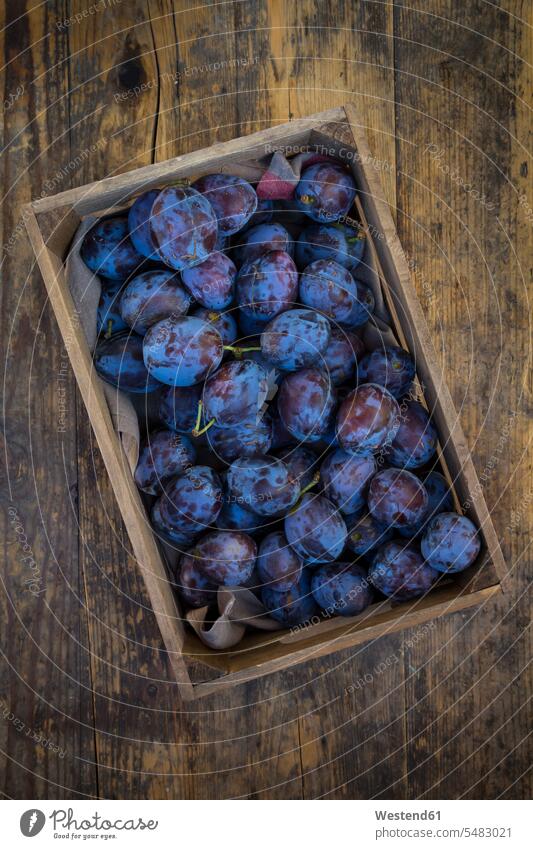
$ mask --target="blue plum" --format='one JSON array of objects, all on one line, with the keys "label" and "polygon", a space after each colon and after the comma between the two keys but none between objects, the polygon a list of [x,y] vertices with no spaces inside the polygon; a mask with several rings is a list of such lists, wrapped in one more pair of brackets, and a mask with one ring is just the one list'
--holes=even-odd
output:
[{"label": "blue plum", "polygon": [[375,553],[368,575],[369,580],[381,593],[398,601],[403,601],[418,597],[428,592],[438,576],[438,572],[430,566],[416,549],[401,540],[392,541],[382,545]]},{"label": "blue plum", "polygon": [[164,387],[161,392],[158,416],[162,423],[174,431],[185,434],[191,433],[194,428],[197,420],[198,408],[203,388],[202,383],[189,387]]},{"label": "blue plum", "polygon": [[257,423],[268,392],[268,383],[266,371],[258,364],[247,359],[226,362],[212,375],[204,382],[203,401],[206,418],[220,427],[232,427],[246,423]]},{"label": "blue plum", "polygon": [[274,213],[274,203],[272,200],[263,198],[258,198],[258,202],[257,207],[250,220],[250,226],[256,226],[263,223],[267,223],[272,220]]},{"label": "blue plum", "polygon": [[120,302],[120,311],[123,321],[139,335],[144,335],[151,326],[171,315],[184,315],[188,310],[191,303],[191,298],[187,291],[181,286],[178,275],[168,270],[151,270],[142,273],[132,278],[123,291]]},{"label": "blue plum", "polygon": [[404,537],[413,537],[425,529],[430,520],[439,513],[448,512],[453,512],[454,504],[453,498],[446,479],[438,472],[432,471],[422,480],[428,494],[428,507],[423,519],[415,525],[402,527],[398,529],[399,533]]},{"label": "blue plum", "polygon": [[255,260],[244,264],[239,271],[236,282],[236,302],[242,312],[250,317],[264,321],[269,320],[282,311],[290,308],[297,299],[298,289],[298,273],[295,265],[289,254],[280,250],[276,250],[266,253]]},{"label": "blue plum", "polygon": [[258,453],[266,454],[270,447],[272,439],[272,430],[271,421],[264,417],[256,422],[248,422],[230,427],[222,427],[213,426],[207,432],[206,436],[208,444],[215,455],[225,462],[230,463],[239,457],[248,457]]},{"label": "blue plum", "polygon": [[231,304],[234,296],[234,288],[237,271],[233,261],[220,251],[214,251],[201,263],[189,268],[184,269],[181,274],[182,281],[194,298],[203,306],[212,310],[223,310]]},{"label": "blue plum", "polygon": [[242,309],[238,309],[238,323],[241,333],[246,337],[255,336],[262,333],[270,319],[261,319],[247,314]]},{"label": "blue plum", "polygon": [[276,316],[269,322],[261,335],[261,351],[265,359],[277,368],[286,371],[293,371],[310,366],[322,359],[330,339],[330,326],[328,320],[320,314],[311,310],[303,309],[291,309]]},{"label": "blue plum", "polygon": [[332,422],[336,404],[336,393],[326,373],[316,368],[307,368],[287,375],[282,382],[278,393],[277,404],[280,417],[285,428],[293,437],[299,440],[317,441],[328,432]]},{"label": "blue plum", "polygon": [[131,240],[138,252],[145,257],[153,261],[158,261],[160,258],[150,230],[150,222],[152,206],[160,190],[150,190],[139,196],[134,202],[128,213],[128,225]]},{"label": "blue plum", "polygon": [[329,344],[324,354],[324,367],[327,371],[333,384],[337,386],[352,380],[355,376],[357,369],[357,364],[364,355],[365,351],[364,343],[355,332],[338,327],[332,327]]},{"label": "blue plum", "polygon": [[169,186],[159,193],[152,206],[150,222],[150,232],[158,253],[165,264],[180,271],[203,262],[214,249],[218,236],[217,219],[212,207],[205,197],[191,187]]},{"label": "blue plum", "polygon": [[308,447],[301,445],[291,445],[278,451],[277,455],[286,465],[292,478],[298,481],[302,489],[306,488],[313,482],[318,483],[320,458]]},{"label": "blue plum", "polygon": [[353,272],[360,263],[365,247],[365,234],[362,229],[358,230],[339,223],[330,224],[312,223],[301,232],[295,247],[295,259],[298,266],[303,269],[317,260],[332,260]]},{"label": "blue plum", "polygon": [[279,516],[284,514],[297,502],[300,492],[300,486],[297,480],[293,480],[286,465],[281,460],[268,455],[256,454],[249,457],[240,457],[233,461],[227,472],[227,484],[229,492],[234,496],[246,507],[263,516]]},{"label": "blue plum", "polygon": [[365,383],[373,383],[385,387],[395,398],[399,398],[408,391],[415,375],[415,365],[409,353],[397,346],[384,346],[369,353],[360,361],[357,374],[360,382]]},{"label": "blue plum", "polygon": [[346,525],[341,514],[329,499],[309,493],[305,493],[296,507],[285,517],[284,524],[285,535],[290,544],[300,556],[310,563],[331,562],[337,560],[341,554],[345,544],[347,535]]},{"label": "blue plum", "polygon": [[159,430],[152,433],[142,442],[134,478],[137,485],[143,491],[153,495],[159,495],[163,490],[165,481],[172,477],[181,474],[195,462],[196,452],[191,442],[185,437],[170,430]]},{"label": "blue plum", "polygon": [[287,627],[291,627],[309,622],[318,615],[319,611],[311,592],[308,572],[304,569],[298,584],[285,591],[278,591],[268,586],[263,588],[261,592],[262,601],[269,615]]},{"label": "blue plum", "polygon": [[337,416],[336,427],[339,444],[344,450],[355,453],[362,453],[377,452],[393,440],[400,423],[400,409],[398,403],[388,391],[378,385],[370,384],[363,384],[349,393],[340,405]]},{"label": "blue plum", "polygon": [[274,532],[267,535],[259,545],[257,564],[258,573],[261,583],[279,592],[288,590],[299,583],[303,568],[303,560],[289,544],[283,532]]},{"label": "blue plum", "polygon": [[367,513],[361,516],[357,516],[351,521],[347,519],[348,530],[347,545],[353,553],[358,556],[362,556],[367,554],[391,539],[394,535],[394,529],[381,524],[375,520],[371,514]]},{"label": "blue plum", "polygon": [[144,362],[150,374],[162,383],[174,386],[190,386],[201,381],[220,364],[223,354],[223,340],[213,324],[192,316],[177,316],[167,318],[152,326],[145,335],[143,349]]},{"label": "blue plum", "polygon": [[371,477],[375,474],[377,465],[373,455],[357,455],[340,449],[328,455],[321,466],[320,473],[325,495],[345,514],[351,514],[363,506]]},{"label": "blue plum", "polygon": [[192,533],[181,532],[178,528],[170,524],[161,516],[162,496],[153,504],[150,515],[152,527],[155,532],[157,537],[166,544],[170,544],[175,550],[182,552],[192,545],[196,535]]},{"label": "blue plum", "polygon": [[80,255],[85,264],[95,273],[114,281],[124,281],[144,262],[145,258],[136,249],[129,236],[128,221],[127,217],[123,216],[98,220],[84,237],[80,250]]},{"label": "blue plum", "polygon": [[249,509],[249,505],[245,505],[229,491],[227,485],[226,474],[222,474],[223,484],[223,506],[217,518],[216,523],[217,527],[223,530],[240,530],[252,534],[260,531],[265,519]]},{"label": "blue plum", "polygon": [[366,576],[366,572],[361,566],[351,563],[338,562],[333,564],[325,564],[318,567],[311,576],[311,590],[315,600],[320,608],[330,616],[334,613],[345,616],[353,616],[362,612],[371,602],[373,598],[373,592]]},{"label": "blue plum", "polygon": [[252,537],[241,531],[232,531],[216,530],[202,537],[196,545],[192,553],[197,560],[198,568],[206,578],[217,585],[228,586],[239,586],[245,584],[251,577],[255,566],[257,554],[257,546]]},{"label": "blue plum", "polygon": [[474,563],[481,549],[481,543],[479,533],[474,524],[466,517],[453,512],[439,513],[431,519],[425,529],[421,542],[422,553],[432,567],[440,572],[455,573],[465,570]]},{"label": "blue plum", "polygon": [[120,299],[124,284],[120,283],[110,284],[107,286],[103,286],[101,292],[100,298],[97,311],[97,335],[103,334],[107,338],[121,331],[127,329],[128,325],[124,322],[120,313]]},{"label": "blue plum", "polygon": [[205,531],[211,524],[215,522],[222,508],[223,498],[222,483],[217,473],[208,466],[191,466],[182,474],[170,480],[165,486],[165,491],[160,500],[159,510],[162,521],[168,526],[185,535],[193,535]]},{"label": "blue plum", "polygon": [[416,476],[410,472],[402,469],[389,468],[378,472],[371,480],[367,498],[369,510],[374,518],[379,522],[389,527],[400,527],[413,525],[423,519],[427,510],[429,501],[428,495],[424,486]]},{"label": "blue plum", "polygon": [[294,249],[294,243],[288,231],[280,223],[267,223],[251,227],[239,236],[233,253],[238,266],[254,261],[265,254],[274,251],[283,251],[292,256]]},{"label": "blue plum", "polygon": [[145,366],[143,359],[143,338],[129,331],[123,331],[112,336],[107,339],[101,338],[96,347],[93,356],[95,368],[100,377],[107,382],[125,392],[134,393],[145,393],[155,391],[160,385],[153,375],[150,375]]},{"label": "blue plum", "polygon": [[426,410],[419,402],[412,400],[402,405],[400,426],[387,452],[387,459],[393,466],[414,469],[424,465],[434,456],[437,446],[438,436]]},{"label": "blue plum", "polygon": [[295,191],[295,206],[316,222],[329,222],[334,221],[347,214],[355,199],[356,189],[353,177],[342,167],[336,163],[322,162],[310,166],[304,170]]},{"label": "blue plum", "polygon": [[223,340],[224,346],[232,345],[236,340],[238,336],[238,330],[236,320],[230,312],[221,312],[202,307],[200,307],[194,310],[193,315],[198,318],[204,321],[212,323],[220,334]]},{"label": "blue plum", "polygon": [[375,303],[371,290],[365,285],[354,279],[349,270],[332,260],[317,260],[305,268],[301,275],[299,292],[301,302],[307,306],[324,314],[333,321],[347,328],[353,328],[361,326],[367,322],[374,310]]},{"label": "blue plum", "polygon": [[219,173],[202,176],[192,184],[195,189],[205,196],[213,208],[218,222],[218,230],[225,236],[229,236],[238,232],[247,224],[257,209],[258,199],[255,190],[246,180],[237,176]]},{"label": "blue plum", "polygon": [[217,591],[217,586],[206,578],[200,571],[197,564],[197,559],[186,552],[181,557],[176,572],[176,583],[179,595],[189,607],[198,608],[216,603]]}]

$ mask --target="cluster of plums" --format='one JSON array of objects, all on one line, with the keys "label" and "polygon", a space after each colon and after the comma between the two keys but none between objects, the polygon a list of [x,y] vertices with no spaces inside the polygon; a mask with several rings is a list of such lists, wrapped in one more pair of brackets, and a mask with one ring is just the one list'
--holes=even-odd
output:
[{"label": "cluster of plums", "polygon": [[452,496],[444,477],[436,470],[437,434],[428,412],[412,393],[416,365],[403,348],[384,345],[368,352],[359,333],[375,309],[372,291],[357,278],[366,238],[352,219],[345,223],[357,193],[352,176],[341,164],[322,157],[304,170],[291,203],[260,200],[253,186],[240,177],[223,174],[204,175],[194,182],[147,191],[135,200],[128,213],[98,220],[83,240],[81,257],[102,282],[94,366],[103,379],[129,393],[156,393],[157,425],[143,441],[135,477],[138,487],[150,498],[151,524],[160,538],[181,551],[173,583],[187,607],[214,604],[218,586],[246,586],[257,594],[270,614],[288,627],[304,622],[320,612],[356,615],[380,594],[402,601],[425,594],[441,573],[459,572],[474,563],[481,547],[477,530],[469,519],[454,512]]}]

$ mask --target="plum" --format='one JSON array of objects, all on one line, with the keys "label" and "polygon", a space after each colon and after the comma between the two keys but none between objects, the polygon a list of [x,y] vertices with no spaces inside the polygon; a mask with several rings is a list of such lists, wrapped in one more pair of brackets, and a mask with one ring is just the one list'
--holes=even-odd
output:
[{"label": "plum", "polygon": [[318,260],[332,260],[347,268],[352,272],[360,264],[365,246],[365,234],[362,229],[358,230],[340,223],[329,224],[317,223],[312,223],[302,231],[295,246],[295,261],[301,269]]},{"label": "plum", "polygon": [[249,225],[252,226],[256,226],[263,223],[267,223],[271,221],[274,213],[274,203],[272,200],[264,198],[258,198],[257,207],[250,220]]},{"label": "plum", "polygon": [[303,560],[289,544],[283,532],[274,532],[267,535],[259,545],[257,564],[259,578],[262,583],[277,591],[285,591],[298,584],[302,573],[303,565]]},{"label": "plum", "polygon": [[433,568],[440,572],[456,573],[466,569],[474,563],[481,549],[481,544],[478,531],[470,519],[454,512],[439,513],[431,519],[425,528],[421,543],[422,554]]},{"label": "plum", "polygon": [[251,336],[255,336],[262,333],[270,319],[261,319],[247,315],[240,308],[238,311],[238,322],[239,328],[243,336],[247,338]]},{"label": "plum", "polygon": [[272,428],[270,420],[264,417],[256,422],[246,422],[242,424],[224,428],[213,426],[208,430],[206,435],[208,444],[217,457],[228,463],[232,462],[239,457],[248,457],[258,453],[266,454],[270,448],[272,437]]},{"label": "plum", "polygon": [[416,476],[407,470],[393,468],[389,468],[378,472],[371,480],[368,495],[368,507],[373,517],[379,522],[387,526],[399,528],[403,526],[415,524],[423,518],[427,510],[429,498],[424,486]]},{"label": "plum", "polygon": [[286,591],[278,591],[268,586],[264,587],[261,592],[261,599],[269,615],[287,627],[297,626],[311,621],[319,612],[310,590],[310,581],[308,573],[304,568],[298,583]]},{"label": "plum", "polygon": [[287,375],[282,382],[278,393],[277,404],[280,417],[285,428],[293,437],[299,440],[317,441],[326,434],[331,425],[336,405],[336,393],[326,373],[316,368],[306,368]]},{"label": "plum", "polygon": [[119,332],[127,329],[128,325],[123,321],[119,307],[121,294],[123,290],[123,283],[110,284],[102,287],[97,312],[97,335],[103,334],[107,338]]},{"label": "plum", "polygon": [[159,495],[163,490],[165,481],[184,472],[187,468],[193,465],[197,453],[189,439],[170,430],[161,429],[154,432],[144,439],[140,448],[139,458],[135,472],[134,478],[137,485],[143,491],[153,495]]},{"label": "plum", "polygon": [[269,224],[260,224],[250,228],[238,238],[238,242],[233,253],[236,263],[240,266],[258,259],[265,254],[274,251],[283,251],[292,256],[294,249],[294,244],[288,231],[279,222]]},{"label": "plum", "polygon": [[400,527],[398,530],[402,537],[413,537],[425,529],[430,520],[437,514],[445,512],[453,512],[454,504],[453,498],[447,481],[440,473],[433,471],[424,477],[423,482],[428,494],[428,506],[424,517],[416,525]]},{"label": "plum", "polygon": [[120,311],[123,321],[139,335],[145,335],[151,326],[171,315],[184,315],[188,310],[191,303],[191,298],[187,291],[181,286],[178,275],[168,270],[150,270],[136,276],[129,282],[123,291],[120,301]]},{"label": "plum", "polygon": [[229,236],[241,230],[249,221],[257,209],[258,200],[254,188],[243,178],[228,174],[216,173],[203,176],[198,179],[191,186],[205,196],[211,205],[217,218],[219,232],[225,236]]},{"label": "plum", "polygon": [[357,369],[357,364],[364,355],[365,351],[364,343],[355,332],[338,327],[332,327],[329,343],[324,354],[324,367],[327,371],[333,384],[337,386],[354,379]]},{"label": "plum", "polygon": [[298,275],[295,264],[287,252],[275,250],[264,254],[255,260],[244,264],[237,275],[236,284],[236,300],[241,312],[250,317],[262,321],[268,321],[282,311],[290,308],[296,300],[298,292]]},{"label": "plum", "polygon": [[256,424],[260,418],[260,414],[268,392],[268,383],[266,371],[258,364],[247,359],[226,362],[212,375],[204,382],[203,401],[206,417],[220,427],[232,427],[246,423]]},{"label": "plum", "polygon": [[182,552],[188,548],[193,544],[196,534],[183,532],[178,528],[170,524],[162,517],[161,512],[162,496],[156,500],[152,507],[150,516],[152,527],[158,538],[167,544],[169,544],[176,550]]},{"label": "plum", "polygon": [[211,310],[223,310],[231,304],[234,296],[234,288],[237,270],[232,260],[220,251],[214,251],[201,263],[189,268],[184,269],[181,273],[182,280],[187,289],[199,304]]},{"label": "plum", "polygon": [[203,388],[202,384],[197,384],[189,387],[175,387],[165,386],[161,393],[158,414],[160,420],[169,428],[177,432],[185,434],[189,433],[194,429],[196,424],[199,404]]},{"label": "plum", "polygon": [[101,338],[96,347],[93,356],[95,368],[100,377],[107,382],[125,392],[134,393],[147,393],[156,390],[160,385],[153,375],[150,375],[145,366],[143,359],[143,338],[129,331],[124,331],[107,338]]},{"label": "plum", "polygon": [[359,381],[363,383],[372,383],[385,387],[395,398],[399,398],[408,391],[415,375],[415,365],[409,353],[397,346],[385,346],[368,353],[359,363],[357,373]]},{"label": "plum", "polygon": [[368,579],[381,593],[398,601],[408,600],[423,595],[427,592],[438,577],[438,572],[428,564],[416,549],[401,540],[394,540],[379,547],[375,553],[368,574]]},{"label": "plum", "polygon": [[377,465],[373,455],[361,455],[351,454],[340,449],[327,456],[320,469],[320,474],[325,494],[344,514],[351,514],[363,506],[371,477],[375,474]]},{"label": "plum", "polygon": [[211,582],[224,586],[238,586],[244,584],[250,579],[255,566],[257,554],[257,546],[252,537],[241,531],[228,531],[218,530],[207,534],[200,539],[192,552],[197,562],[199,571]]},{"label": "plum", "polygon": [[337,416],[336,427],[339,444],[346,451],[357,453],[375,453],[391,442],[396,434],[400,423],[400,409],[398,403],[390,393],[384,388],[374,384],[363,384],[349,393],[340,405]]},{"label": "plum", "polygon": [[359,614],[371,603],[373,596],[372,588],[367,579],[365,570],[357,564],[339,562],[332,564],[323,564],[314,571],[311,577],[311,590],[314,598],[320,608],[329,615],[333,613],[345,616],[353,616]]},{"label": "plum", "polygon": [[185,552],[181,557],[176,572],[176,583],[179,594],[188,606],[194,608],[198,608],[216,603],[217,593],[217,586],[205,577],[198,568],[198,562],[196,558]]},{"label": "plum", "polygon": [[215,370],[222,360],[223,352],[223,344],[222,337],[212,324],[192,316],[171,316],[152,326],[144,336],[143,354],[146,367],[152,376],[161,382],[173,386],[190,386],[205,379],[209,372]]},{"label": "plum", "polygon": [[371,290],[353,277],[349,270],[333,260],[317,260],[305,268],[301,275],[299,292],[301,302],[307,306],[324,314],[333,321],[347,328],[353,328],[361,326],[366,323],[373,312],[375,304]]},{"label": "plum", "polygon": [[268,455],[256,454],[249,457],[240,457],[233,461],[227,473],[227,484],[229,492],[239,500],[246,507],[263,516],[275,516],[282,515],[297,502],[300,492],[300,486],[298,481],[292,479],[286,465],[281,460]]},{"label": "plum", "polygon": [[258,532],[262,527],[265,519],[249,509],[249,505],[245,505],[228,490],[226,477],[228,476],[224,473],[220,476],[223,481],[223,506],[217,518],[216,523],[217,527],[223,530],[240,530],[252,534]]},{"label": "plum", "polygon": [[279,369],[286,371],[295,371],[312,365],[322,359],[330,339],[330,326],[328,320],[323,316],[315,311],[304,309],[291,309],[276,316],[269,322],[261,335],[261,351],[265,359]]},{"label": "plum", "polygon": [[84,237],[80,250],[80,255],[85,264],[95,273],[114,281],[124,281],[143,263],[145,258],[136,249],[129,236],[128,221],[127,217],[122,216],[98,220]]},{"label": "plum", "polygon": [[230,346],[235,342],[238,336],[238,330],[236,321],[232,314],[228,311],[224,312],[215,311],[204,307],[200,307],[194,310],[193,315],[198,318],[204,321],[212,323],[220,334],[223,340],[224,346]]},{"label": "plum", "polygon": [[387,451],[387,459],[393,466],[414,469],[424,465],[434,456],[437,446],[438,436],[426,410],[419,402],[412,400],[402,405],[400,426],[392,442]]},{"label": "plum", "polygon": [[315,221],[320,222],[329,222],[334,221],[347,214],[355,199],[356,189],[353,177],[342,167],[336,163],[322,162],[311,165],[303,171],[295,192],[295,203],[297,208]]},{"label": "plum", "polygon": [[290,544],[300,556],[310,563],[331,562],[338,559],[343,550],[347,535],[346,526],[341,514],[329,499],[306,492],[302,497],[296,508],[285,517],[284,524],[285,535]]},{"label": "plum", "polygon": [[158,261],[160,258],[150,230],[150,222],[152,206],[160,190],[150,190],[137,197],[130,209],[128,215],[128,227],[131,240],[138,252],[143,256],[153,261]]},{"label": "plum", "polygon": [[365,555],[391,539],[394,535],[395,530],[392,528],[377,522],[371,514],[367,513],[356,517],[352,520],[347,518],[348,535],[347,540],[347,545],[353,553],[359,556]]},{"label": "plum", "polygon": [[191,535],[201,533],[210,525],[215,522],[222,508],[223,498],[222,483],[217,473],[208,466],[191,466],[182,474],[170,480],[165,487],[165,491],[160,500],[159,510],[162,521],[168,526],[175,529],[181,533]]},{"label": "plum", "polygon": [[203,195],[191,187],[171,186],[160,191],[152,206],[150,222],[150,232],[158,253],[165,264],[180,271],[203,262],[214,249],[218,232],[216,215],[211,205]]},{"label": "plum", "polygon": [[313,482],[318,483],[319,476],[318,471],[320,461],[316,454],[308,447],[301,445],[296,446],[292,445],[277,451],[277,457],[283,461],[287,467],[292,478],[298,481],[302,489],[307,488]]}]

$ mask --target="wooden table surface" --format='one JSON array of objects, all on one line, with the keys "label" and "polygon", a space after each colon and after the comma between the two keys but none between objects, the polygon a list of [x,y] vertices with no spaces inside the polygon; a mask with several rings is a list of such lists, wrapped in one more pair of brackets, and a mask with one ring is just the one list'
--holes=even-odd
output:
[{"label": "wooden table surface", "polygon": [[[532,4],[526,0],[424,0],[240,1],[197,4],[166,0],[7,0],[1,10],[4,103],[2,265],[3,427],[2,547],[6,565],[1,594],[0,748],[3,754],[2,793],[10,798],[522,798],[531,797],[530,598],[532,512],[530,282],[533,205],[527,137],[531,116]],[[21,203],[340,104],[352,100],[361,112],[414,277],[509,566],[508,592],[484,607],[440,618],[426,633],[403,632],[189,704],[180,702],[129,544],[24,231]]]}]

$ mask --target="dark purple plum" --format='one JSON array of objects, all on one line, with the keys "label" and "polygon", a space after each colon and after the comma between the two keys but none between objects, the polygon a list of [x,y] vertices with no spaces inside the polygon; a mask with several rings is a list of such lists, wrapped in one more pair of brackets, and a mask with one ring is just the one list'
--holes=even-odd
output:
[{"label": "dark purple plum", "polygon": [[393,441],[400,423],[400,409],[398,403],[390,393],[380,386],[373,384],[364,384],[351,391],[341,403],[337,415],[336,427],[339,444],[346,451],[357,453],[363,453],[376,452]]},{"label": "dark purple plum", "polygon": [[192,316],[177,316],[167,318],[152,326],[145,335],[143,349],[144,362],[150,374],[162,383],[173,386],[190,386],[201,381],[220,364],[224,352],[222,337],[212,324]]},{"label": "dark purple plum", "polygon": [[275,401],[269,405],[269,413],[272,424],[272,435],[271,452],[276,451],[283,447],[294,447],[294,438],[285,427],[279,416],[279,415]]},{"label": "dark purple plum", "polygon": [[330,615],[334,613],[345,616],[353,616],[359,614],[372,602],[373,596],[372,588],[367,579],[366,572],[361,566],[351,563],[338,562],[333,564],[323,564],[313,571],[311,578],[311,590],[317,604],[326,614]]},{"label": "dark purple plum", "polygon": [[206,418],[220,427],[232,427],[246,423],[257,424],[268,392],[268,383],[266,371],[258,364],[247,359],[226,362],[212,375],[205,382],[203,394],[203,401]]},{"label": "dark purple plum", "polygon": [[271,199],[258,198],[257,208],[249,222],[250,226],[256,226],[260,224],[271,222],[274,212],[274,203]]},{"label": "dark purple plum", "polygon": [[165,264],[180,271],[203,262],[214,249],[217,239],[217,219],[212,207],[205,197],[191,187],[170,186],[160,191],[152,206],[150,222],[150,232],[158,253]]},{"label": "dark purple plum", "polygon": [[354,379],[357,369],[357,364],[364,355],[366,346],[355,332],[332,326],[329,344],[324,354],[324,362],[323,367],[327,370],[333,384],[337,386]]},{"label": "dark purple plum", "polygon": [[329,321],[322,315],[314,311],[306,309],[291,309],[276,316],[269,322],[261,335],[261,351],[265,359],[277,368],[286,371],[296,371],[322,361],[330,339],[330,328]]},{"label": "dark purple plum", "polygon": [[284,522],[284,530],[289,543],[304,560],[315,563],[336,561],[344,548],[347,535],[347,529],[342,515],[329,499],[306,492],[297,507],[286,516]]},{"label": "dark purple plum", "polygon": [[336,393],[327,374],[319,369],[315,368],[306,368],[288,375],[282,380],[277,399],[277,404],[280,417],[284,426],[293,437],[299,440],[317,441],[326,434],[331,425],[336,405]]},{"label": "dark purple plum", "polygon": [[353,513],[363,506],[371,477],[375,474],[377,465],[373,455],[357,455],[340,449],[328,455],[322,464],[320,472],[324,493],[342,513],[349,514]]},{"label": "dark purple plum", "polygon": [[195,189],[205,196],[213,208],[218,222],[218,230],[225,236],[229,236],[241,230],[250,220],[257,208],[258,200],[255,190],[246,180],[237,176],[219,173],[202,176],[192,184]]},{"label": "dark purple plum", "polygon": [[404,537],[413,537],[423,531],[431,519],[437,514],[447,512],[452,512],[454,508],[454,501],[447,481],[439,472],[432,471],[422,480],[428,494],[428,507],[423,519],[416,525],[403,527],[398,529],[399,533]]},{"label": "dark purple plum", "polygon": [[295,206],[316,222],[329,222],[334,221],[347,214],[355,199],[356,189],[353,177],[342,167],[334,163],[324,162],[311,165],[304,170],[295,191]]},{"label": "dark purple plum", "polygon": [[234,252],[235,261],[239,267],[246,263],[253,262],[265,254],[274,251],[283,251],[292,256],[294,249],[294,244],[288,231],[280,223],[268,223],[251,227],[238,237]]},{"label": "dark purple plum", "polygon": [[252,575],[255,566],[257,554],[257,546],[252,537],[242,531],[228,531],[218,530],[210,533],[201,538],[192,552],[197,560],[199,569],[207,579],[218,585],[227,586],[240,586],[247,582]]},{"label": "dark purple plum", "polygon": [[160,499],[159,508],[161,519],[168,526],[183,534],[193,535],[205,531],[210,525],[216,521],[222,507],[223,499],[222,484],[219,477],[214,470],[207,466],[191,466],[181,475],[173,479],[165,485],[165,492]]},{"label": "dark purple plum", "polygon": [[356,517],[353,521],[347,520],[348,530],[347,545],[353,553],[359,556],[365,555],[390,540],[395,534],[393,529],[381,524],[375,520],[371,514],[367,513]]},{"label": "dark purple plum", "polygon": [[165,482],[170,478],[181,474],[195,462],[196,452],[191,442],[185,437],[170,430],[159,430],[152,433],[142,442],[134,478],[137,485],[143,491],[153,495],[158,495],[163,491]]},{"label": "dark purple plum", "polygon": [[287,627],[291,627],[309,622],[320,613],[311,592],[308,571],[304,569],[298,584],[285,591],[278,591],[268,586],[263,588],[261,594],[262,601],[269,615]]},{"label": "dark purple plum", "polygon": [[80,249],[80,255],[85,264],[95,273],[114,281],[124,281],[142,264],[145,258],[136,250],[129,236],[128,221],[127,217],[116,217],[98,220],[85,236]]},{"label": "dark purple plum", "polygon": [[211,582],[202,574],[198,568],[198,559],[186,553],[181,556],[176,572],[176,585],[180,596],[190,608],[198,608],[216,603],[217,592],[217,588],[216,584]]},{"label": "dark purple plum", "polygon": [[348,328],[359,327],[366,323],[372,314],[375,306],[374,298],[370,289],[355,279],[349,271],[338,263],[331,260],[317,260],[305,268],[300,277],[300,285],[299,292],[301,302],[310,308],[324,314],[333,321]]},{"label": "dark purple plum", "polygon": [[238,330],[236,320],[230,312],[218,312],[204,307],[200,307],[194,310],[193,315],[207,322],[212,323],[221,336],[225,347],[233,344],[238,336]]},{"label": "dark purple plum", "polygon": [[113,335],[126,329],[129,326],[123,321],[119,307],[123,284],[119,283],[111,284],[107,286],[103,286],[101,292],[97,313],[97,335],[101,334],[108,338]]},{"label": "dark purple plum", "polygon": [[265,454],[269,451],[272,439],[272,429],[271,422],[268,418],[264,417],[257,422],[245,422],[240,425],[222,428],[214,426],[209,429],[206,434],[207,441],[212,451],[225,462],[230,463],[239,457],[248,457],[257,454]]},{"label": "dark purple plum", "polygon": [[278,250],[264,254],[254,261],[245,263],[240,270],[236,282],[236,301],[242,312],[250,317],[264,321],[270,320],[279,313],[290,308],[297,299],[298,289],[298,273],[295,265],[288,253]]},{"label": "dark purple plum", "polygon": [[285,514],[297,501],[300,493],[300,486],[298,481],[292,479],[286,465],[280,460],[272,456],[256,454],[250,457],[241,457],[233,461],[227,473],[227,481],[228,491],[234,496],[247,508],[263,516],[277,516]]},{"label": "dark purple plum", "polygon": [[301,489],[307,488],[313,482],[318,483],[320,458],[308,447],[301,445],[298,446],[292,445],[277,451],[278,458],[282,460],[288,468],[291,477],[299,482]]},{"label": "dark purple plum", "polygon": [[132,242],[139,253],[150,260],[157,261],[160,259],[156,246],[153,240],[150,228],[150,222],[152,206],[159,193],[159,190],[150,190],[139,196],[134,202],[128,213],[128,224],[130,236]]},{"label": "dark purple plum", "polygon": [[269,319],[263,320],[248,315],[240,309],[238,311],[238,324],[242,335],[246,337],[260,335],[263,331],[268,323]]},{"label": "dark purple plum", "polygon": [[93,356],[95,368],[100,377],[107,382],[125,392],[134,393],[143,393],[152,392],[160,386],[154,376],[147,372],[143,359],[143,338],[129,331],[124,331],[107,338],[101,338],[96,347]]},{"label": "dark purple plum", "polygon": [[299,583],[303,567],[303,561],[293,548],[289,544],[283,532],[274,532],[267,535],[260,543],[257,562],[258,573],[261,583],[279,592],[288,590]]},{"label": "dark purple plum", "polygon": [[399,398],[408,391],[415,375],[415,366],[410,354],[398,346],[385,346],[369,353],[359,362],[357,374],[360,383],[372,383],[385,387],[395,398]]},{"label": "dark purple plum", "polygon": [[151,512],[151,521],[152,527],[159,539],[170,545],[176,550],[183,552],[193,544],[196,534],[181,532],[179,528],[173,526],[163,519],[161,512],[162,496],[153,505]]},{"label": "dark purple plum", "polygon": [[418,401],[410,400],[401,405],[401,417],[400,426],[387,452],[387,459],[393,466],[414,469],[424,465],[433,457],[436,451],[438,436],[426,410]]},{"label": "dark purple plum", "polygon": [[364,231],[355,229],[340,223],[329,224],[317,223],[312,223],[301,232],[295,248],[295,259],[299,268],[304,269],[310,264],[318,260],[332,260],[353,272],[360,263],[366,243]]},{"label": "dark purple plum", "polygon": [[198,412],[198,407],[203,388],[201,383],[190,387],[164,387],[161,394],[158,415],[161,422],[174,431],[185,434],[190,433],[195,428]]},{"label": "dark purple plum", "polygon": [[428,592],[438,576],[438,572],[429,565],[418,551],[403,540],[397,540],[386,543],[378,548],[374,555],[368,575],[369,581],[384,595],[398,601],[404,601],[421,596]]},{"label": "dark purple plum", "polygon": [[234,296],[234,289],[237,270],[232,260],[220,251],[215,251],[201,263],[189,268],[184,269],[181,274],[182,281],[196,301],[203,306],[211,310],[223,310],[231,304]]},{"label": "dark purple plum", "polygon": [[223,505],[215,523],[220,530],[238,530],[253,534],[259,531],[265,522],[265,518],[260,516],[249,509],[228,490],[226,478],[225,473],[220,476],[223,480]]},{"label": "dark purple plum", "polygon": [[402,469],[389,468],[378,472],[371,480],[367,498],[369,510],[375,519],[386,526],[399,528],[416,524],[423,519],[428,507],[428,495],[424,486],[418,478],[410,472]]},{"label": "dark purple plum", "polygon": [[150,270],[134,277],[127,285],[123,291],[120,302],[120,311],[123,321],[139,335],[144,335],[150,327],[169,316],[184,315],[188,310],[191,303],[191,297],[181,284],[178,275],[168,270]]},{"label": "dark purple plum", "polygon": [[466,517],[453,512],[439,514],[433,517],[425,528],[421,543],[422,554],[433,568],[441,572],[453,573],[463,571],[473,564],[480,552],[481,544],[478,531],[473,523]]}]

